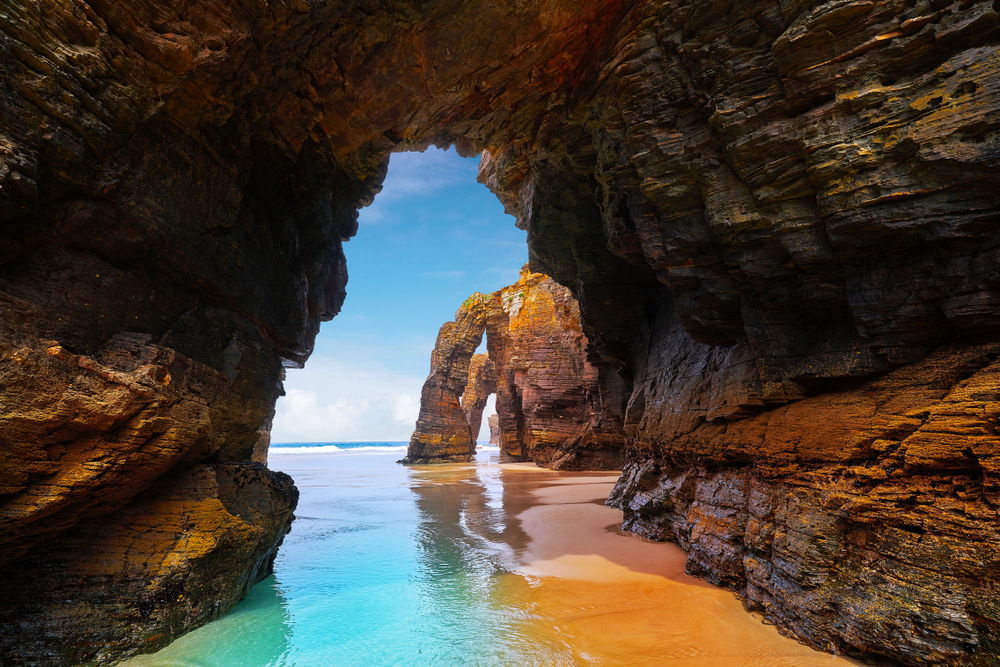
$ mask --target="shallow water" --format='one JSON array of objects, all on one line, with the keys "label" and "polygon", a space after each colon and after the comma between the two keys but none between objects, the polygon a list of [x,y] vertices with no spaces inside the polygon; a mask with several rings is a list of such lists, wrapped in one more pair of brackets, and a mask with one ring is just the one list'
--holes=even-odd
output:
[{"label": "shallow water", "polygon": [[186,635],[158,653],[125,662],[128,667],[370,667],[375,665],[516,667],[569,665],[778,666],[846,665],[849,661],[814,652],[784,637],[746,613],[732,595],[683,574],[683,553],[673,545],[657,544],[622,534],[615,528],[621,514],[602,505],[615,476],[581,473],[556,473],[523,466],[499,466],[484,452],[477,464],[406,468],[395,463],[398,453],[284,452],[274,449],[269,466],[292,474],[302,494],[296,519],[275,563],[275,574],[254,588],[244,601],[222,619]]}]

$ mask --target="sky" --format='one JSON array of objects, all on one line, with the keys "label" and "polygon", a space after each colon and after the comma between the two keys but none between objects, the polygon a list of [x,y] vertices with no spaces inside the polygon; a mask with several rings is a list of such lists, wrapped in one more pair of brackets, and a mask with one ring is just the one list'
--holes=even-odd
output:
[{"label": "sky", "polygon": [[[493,194],[476,180],[478,158],[460,158],[454,151],[431,148],[425,152],[393,154],[384,186],[372,205],[359,211],[359,233],[344,246],[349,275],[346,300],[339,316],[321,326],[314,352],[303,368],[286,370],[285,396],[278,399],[271,442],[408,441],[418,416],[420,391],[430,367],[430,357],[440,325],[452,320],[461,303],[473,292],[489,293],[517,281],[520,268],[527,260],[526,237]],[[484,417],[480,440],[488,439],[488,428]],[[493,412],[492,397],[486,414]]]}]

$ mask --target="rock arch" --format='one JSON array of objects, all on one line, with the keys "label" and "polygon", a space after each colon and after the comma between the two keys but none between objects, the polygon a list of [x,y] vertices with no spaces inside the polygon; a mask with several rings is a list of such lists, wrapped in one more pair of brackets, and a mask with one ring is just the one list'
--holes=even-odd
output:
[{"label": "rock arch", "polygon": [[[623,396],[606,393],[623,382],[609,366],[599,367],[588,360],[589,341],[583,333],[579,307],[569,290],[542,274],[523,268],[517,282],[488,295],[474,294],[457,310],[454,321],[442,325],[431,357],[431,371],[423,387],[419,417],[403,463],[439,463],[472,461],[488,395],[496,393],[497,433],[501,462],[532,461],[542,466],[560,469],[621,469],[623,461]],[[485,332],[488,355],[473,354]]]},{"label": "rock arch", "polygon": [[[616,369],[631,465],[616,497],[632,528],[688,545],[694,570],[740,591],[772,620],[813,646],[910,663],[982,664],[1000,652],[995,604],[998,476],[996,349],[1000,100],[1000,20],[993,2],[559,1],[528,3],[271,1],[185,2],[95,0],[9,1],[0,11],[0,224],[0,386],[3,462],[0,562],[13,573],[3,585],[2,655],[22,664],[106,660],[167,641],[166,618],[192,628],[234,601],[273,554],[295,500],[290,486],[260,465],[283,365],[304,363],[320,322],[337,314],[346,292],[344,241],[356,232],[356,209],[376,194],[389,153],[438,143],[484,154],[481,175],[528,232],[533,264],[576,294],[596,361]],[[188,511],[193,527],[220,519],[253,545],[234,570],[214,546],[159,579],[143,569],[115,573],[84,557],[97,535],[135,535],[130,526],[156,524]],[[211,567],[241,571],[203,607],[177,597]],[[96,604],[86,621],[58,608],[66,593]],[[52,565],[37,591],[27,562]]]}]

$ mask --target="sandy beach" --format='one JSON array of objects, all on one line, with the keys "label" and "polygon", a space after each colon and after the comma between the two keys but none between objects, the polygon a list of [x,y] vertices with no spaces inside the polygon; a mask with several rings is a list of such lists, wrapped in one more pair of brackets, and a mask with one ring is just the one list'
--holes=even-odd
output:
[{"label": "sandy beach", "polygon": [[820,653],[783,636],[757,616],[747,612],[733,594],[684,574],[685,553],[674,544],[653,542],[620,532],[621,512],[603,505],[617,478],[617,474],[585,473],[553,480],[532,466],[506,466],[512,475],[545,475],[530,492],[536,503],[516,515],[528,540],[526,548],[517,554],[524,588],[512,591],[531,612],[533,632],[538,643],[565,646],[572,653],[575,664],[680,667],[802,667],[863,664],[847,659]]}]

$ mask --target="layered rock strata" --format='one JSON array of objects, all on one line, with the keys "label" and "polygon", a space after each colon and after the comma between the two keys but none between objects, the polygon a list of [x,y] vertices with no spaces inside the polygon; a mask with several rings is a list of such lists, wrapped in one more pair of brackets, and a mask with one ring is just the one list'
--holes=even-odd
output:
[{"label": "layered rock strata", "polygon": [[[559,469],[619,469],[622,464],[623,419],[604,408],[600,371],[587,360],[587,337],[583,334],[578,305],[569,290],[544,275],[524,269],[516,283],[488,295],[475,294],[456,312],[456,320],[442,326],[432,357],[432,371],[423,388],[420,416],[403,463],[429,463],[470,460],[481,425],[483,409],[490,394],[496,393],[496,439],[503,461],[533,461],[542,466]],[[489,355],[473,355],[485,331]],[[463,369],[469,369],[461,395],[456,381]],[[464,422],[458,418],[458,405],[465,412]],[[621,398],[610,406],[620,408]]]},{"label": "layered rock strata", "polygon": [[159,648],[188,630],[218,617],[246,595],[251,586],[270,574],[277,550],[292,521],[298,493],[287,474],[272,472],[257,462],[198,464],[175,476],[167,476],[110,517],[82,520],[62,537],[32,551],[32,556],[6,566],[0,601],[0,633],[5,664],[104,664],[129,654]]},{"label": "layered rock strata", "polygon": [[582,330],[579,308],[570,291],[547,276],[524,269],[517,282],[498,291],[494,309],[487,321],[487,346],[495,367],[497,391],[496,406],[502,461],[532,461],[544,467],[572,470],[620,469],[622,464],[622,414],[613,412],[622,402],[606,401],[606,388],[601,386],[602,373],[588,359],[588,341]]},{"label": "layered rock strata", "polygon": [[[474,367],[471,360],[481,342],[490,310],[491,297],[476,293],[466,300],[456,313],[454,321],[445,323],[440,329],[431,357],[431,371],[422,388],[420,408],[415,430],[409,442],[407,454],[399,463],[412,464],[471,461],[475,453],[478,430],[474,433],[470,430],[470,419],[480,426],[486,396],[478,396],[486,389],[476,384],[481,375],[486,376],[492,371],[485,355],[475,355],[479,359]],[[462,405],[463,396],[467,396],[468,408]],[[473,403],[481,403],[477,412],[472,407]]]},{"label": "layered rock strata", "polygon": [[[616,496],[633,529],[686,543],[694,569],[739,591],[768,618],[812,646],[906,664],[988,665],[997,663],[997,506],[991,345],[1000,328],[997,221],[1000,217],[1000,17],[992,0],[654,1],[524,3],[239,1],[186,4],[155,0],[10,0],[0,10],[0,418],[4,419],[0,561],[10,568],[52,562],[51,573],[86,571],[88,546],[141,512],[148,527],[172,522],[151,500],[203,466],[249,466],[262,461],[283,364],[303,364],[320,323],[340,310],[347,278],[342,242],[356,232],[356,208],[372,200],[392,151],[453,143],[466,155],[485,149],[480,175],[528,231],[532,264],[576,295],[605,414],[619,416],[630,467]],[[60,621],[100,604],[143,617],[133,581],[173,581],[158,568],[197,579],[203,566],[169,558],[170,545],[151,538],[157,553],[142,569],[115,570],[119,588],[88,574],[66,613],[59,586],[4,589],[11,625],[36,633],[34,648],[0,637],[3,664],[102,662],[159,644],[115,631],[112,613],[88,626]],[[284,525],[279,508],[254,549],[225,566],[237,591]],[[152,597],[175,633],[208,616],[165,591]],[[261,507],[289,507],[288,495],[260,477]],[[205,593],[198,605],[227,604],[233,595]]]},{"label": "layered rock strata", "polygon": [[662,3],[651,21],[625,30],[616,57],[602,66],[591,107],[579,107],[567,123],[540,133],[532,151],[505,146],[483,159],[481,175],[528,231],[535,265],[579,296],[586,331],[605,363],[620,365],[629,385],[624,427],[629,465],[611,501],[626,512],[626,527],[647,536],[680,541],[691,553],[690,570],[736,591],[785,631],[818,648],[894,664],[993,665],[1000,659],[1000,613],[991,602],[999,576],[993,546],[1000,537],[996,471],[997,387],[991,381],[998,291],[990,274],[997,263],[1000,97],[998,13],[991,3],[677,3]]}]

